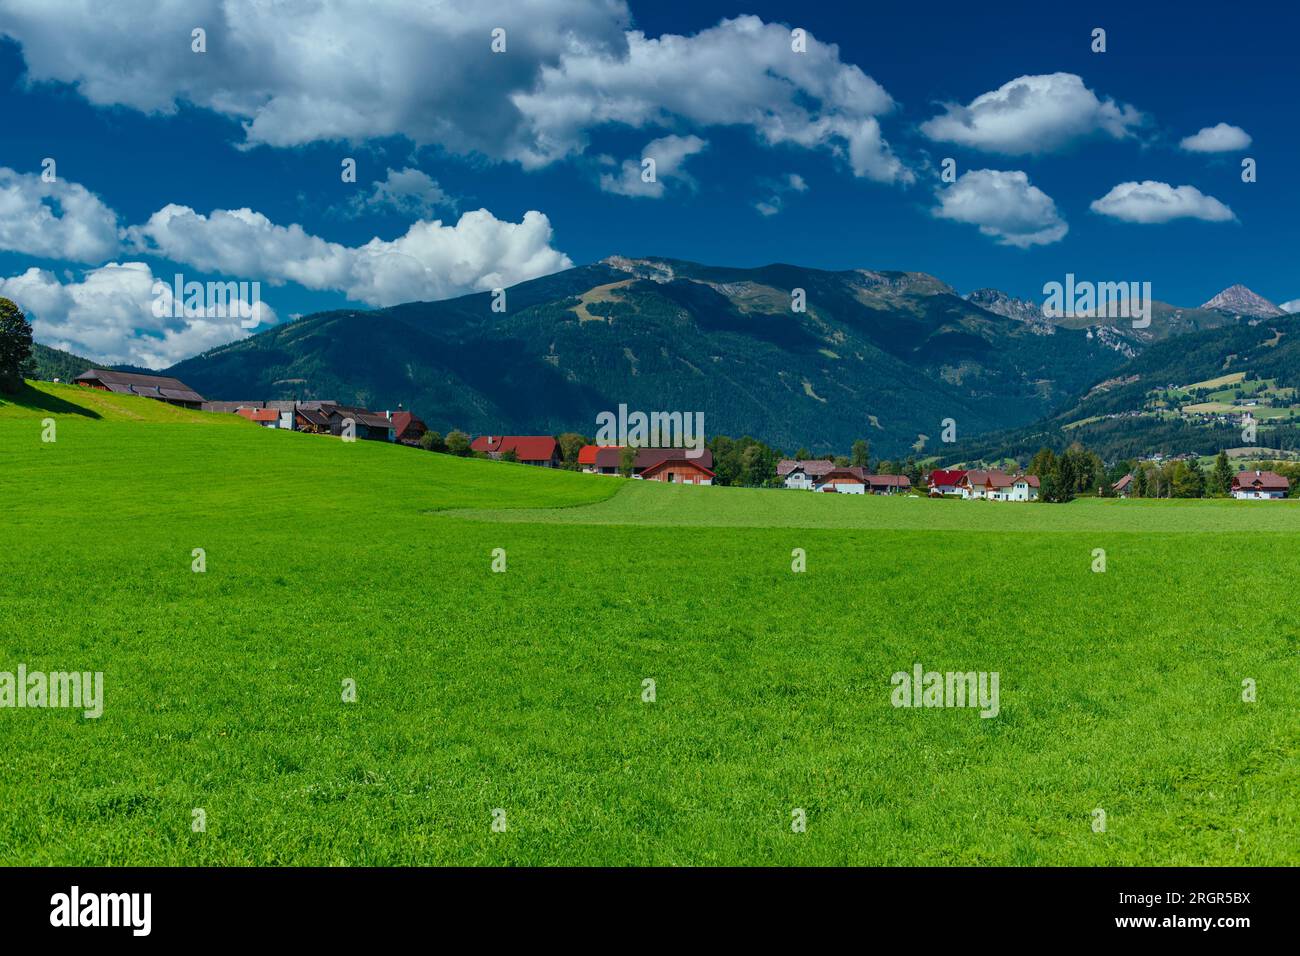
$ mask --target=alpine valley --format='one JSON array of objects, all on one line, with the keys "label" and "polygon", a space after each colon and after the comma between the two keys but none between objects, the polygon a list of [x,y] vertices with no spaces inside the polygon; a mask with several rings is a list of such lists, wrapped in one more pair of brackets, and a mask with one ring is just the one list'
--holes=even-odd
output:
[{"label": "alpine valley", "polygon": [[[856,438],[867,438],[881,455],[960,456],[1018,451],[1047,435],[1068,432],[1131,452],[1180,451],[1223,428],[1225,419],[1183,411],[1188,406],[1230,407],[1240,381],[1265,381],[1274,408],[1270,424],[1287,423],[1300,374],[1300,320],[1239,285],[1225,290],[1197,309],[1154,302],[1149,327],[1135,329],[1130,319],[1046,318],[1040,304],[984,288],[965,295],[925,273],[869,270],[828,271],[785,265],[733,269],[663,258],[612,257],[510,287],[495,311],[491,292],[367,311],[332,311],[306,316],[190,358],[166,370],[211,399],[325,399],[379,408],[409,407],[439,431],[459,428],[475,433],[592,432],[598,412],[619,408],[703,412],[708,434],[752,435],[791,451],[803,445],[816,452],[846,449]],[[940,445],[941,422],[955,421],[960,445]],[[62,353],[43,349],[37,361],[68,361]],[[802,289],[805,309],[791,307]]]}]

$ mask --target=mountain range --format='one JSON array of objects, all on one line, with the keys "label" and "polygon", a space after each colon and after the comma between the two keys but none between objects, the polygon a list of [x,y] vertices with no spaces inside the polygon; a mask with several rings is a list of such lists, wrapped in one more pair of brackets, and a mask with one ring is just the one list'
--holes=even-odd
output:
[{"label": "mountain range", "polygon": [[1062,409],[1078,408],[1099,382],[1124,377],[1124,368],[1161,344],[1272,318],[1289,322],[1282,310],[1240,286],[1232,286],[1197,309],[1155,303],[1149,328],[1133,329],[1129,319],[1045,318],[1041,305],[984,288],[964,296],[938,278],[924,273],[859,269],[832,271],[777,264],[752,269],[712,266],[666,258],[615,256],[513,286],[500,299],[488,291],[435,302],[415,302],[372,311],[340,310],[310,315],[188,359],[166,370],[212,399],[326,399],[378,408],[407,407],[443,432],[455,427],[474,433],[593,433],[597,414],[623,405],[644,411],[703,411],[708,434],[753,435],[787,450],[842,451],[857,438],[868,438],[878,454],[934,453],[944,419],[953,419],[960,438],[1002,433],[1056,420]]}]

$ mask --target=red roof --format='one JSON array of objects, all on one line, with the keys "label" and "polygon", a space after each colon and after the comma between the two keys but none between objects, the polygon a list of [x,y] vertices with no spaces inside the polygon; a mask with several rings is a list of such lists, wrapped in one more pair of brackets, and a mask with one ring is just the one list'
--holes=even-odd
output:
[{"label": "red roof", "polygon": [[[412,433],[424,430],[424,424],[420,419],[416,418],[412,412],[403,410],[392,414],[392,426],[394,430],[395,440],[402,440],[407,430],[411,429]],[[412,425],[417,425],[417,428],[412,428]]]},{"label": "red roof", "polygon": [[1271,471],[1243,471],[1234,476],[1232,483],[1232,488],[1252,488],[1258,490],[1274,490],[1285,491],[1289,489],[1289,479]]},{"label": "red roof", "polygon": [[698,471],[711,479],[715,477],[715,473],[695,460],[686,457],[683,455],[679,457],[665,458],[644,469],[641,474],[642,478],[648,478],[670,465],[686,465]]},{"label": "red roof", "polygon": [[552,436],[480,436],[471,442],[471,450],[497,454],[513,451],[519,461],[546,461],[556,457],[558,445]]},{"label": "red roof", "polygon": [[253,422],[275,422],[279,420],[279,413],[276,409],[258,408],[242,408],[235,410],[237,414]]},{"label": "red roof", "polygon": [[597,454],[601,447],[596,445],[583,445],[579,452],[578,459],[578,465],[594,466],[596,464]]},{"label": "red roof", "polygon": [[935,470],[931,472],[929,479],[930,484],[934,486],[956,486],[966,474],[966,470]]}]

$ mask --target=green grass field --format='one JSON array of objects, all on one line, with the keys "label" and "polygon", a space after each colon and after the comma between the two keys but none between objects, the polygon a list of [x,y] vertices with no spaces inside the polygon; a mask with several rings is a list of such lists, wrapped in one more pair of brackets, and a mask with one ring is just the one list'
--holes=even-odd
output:
[{"label": "green grass field", "polygon": [[[99,720],[69,710],[0,708],[0,864],[1293,864],[1300,861],[1300,643],[1294,608],[1300,572],[1300,503],[1080,501],[1060,506],[669,487],[259,429],[235,417],[182,412],[143,400],[45,386],[0,407],[0,669],[103,671],[106,701]],[[1001,711],[892,708],[890,676],[920,661],[927,669],[999,672]],[[806,550],[807,572],[791,572],[792,549]],[[206,573],[191,571],[192,549],[206,549]],[[42,443],[42,419],[55,419],[58,440]],[[491,571],[494,548],[506,549],[507,572]],[[793,809],[807,812],[807,832],[791,831]],[[1241,701],[1245,678],[1257,681],[1257,702]],[[193,809],[206,811],[206,832],[192,832]],[[356,681],[357,702],[342,701],[343,680]],[[1106,573],[1091,571],[1096,548],[1106,550]],[[643,679],[656,681],[656,701],[642,702]],[[1093,832],[1095,808],[1106,810],[1106,832]],[[504,809],[507,830],[493,831],[493,809]]]}]

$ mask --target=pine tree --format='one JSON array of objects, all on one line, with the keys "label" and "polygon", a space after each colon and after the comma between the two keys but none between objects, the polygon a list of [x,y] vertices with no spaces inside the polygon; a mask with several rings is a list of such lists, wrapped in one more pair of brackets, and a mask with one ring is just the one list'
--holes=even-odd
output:
[{"label": "pine tree", "polygon": [[1225,451],[1221,450],[1216,459],[1211,479],[1211,487],[1214,493],[1225,496],[1230,495],[1233,473],[1231,465]]}]

